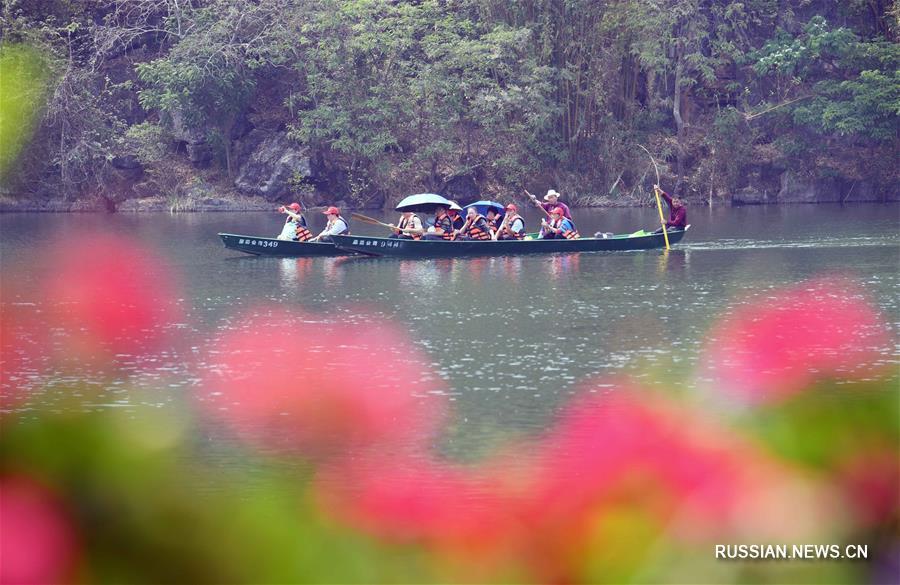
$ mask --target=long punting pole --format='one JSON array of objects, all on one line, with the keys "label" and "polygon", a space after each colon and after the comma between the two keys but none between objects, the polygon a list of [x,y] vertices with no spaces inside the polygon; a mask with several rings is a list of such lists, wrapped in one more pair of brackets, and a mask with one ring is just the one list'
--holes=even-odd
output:
[{"label": "long punting pole", "polygon": [[665,223],[664,215],[662,209],[659,193],[659,189],[660,177],[658,167],[651,153],[641,144],[636,145],[647,153],[654,167],[657,179],[654,189],[660,220],[666,248],[667,251],[670,250],[670,246]]},{"label": "long punting pole", "polygon": [[659,192],[659,188],[654,188],[660,219],[662,227],[662,232],[664,236],[665,243],[667,252],[670,248],[670,246],[667,233],[664,216],[662,208],[661,203]]}]

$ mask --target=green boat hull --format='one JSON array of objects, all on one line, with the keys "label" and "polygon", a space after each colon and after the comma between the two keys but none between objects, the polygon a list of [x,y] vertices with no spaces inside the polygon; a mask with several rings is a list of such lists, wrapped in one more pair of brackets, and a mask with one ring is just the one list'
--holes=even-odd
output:
[{"label": "green boat hull", "polygon": [[[664,237],[662,233],[645,235],[614,235],[608,238],[550,239],[479,241],[412,240],[350,235],[334,237],[335,246],[340,250],[376,256],[406,258],[422,258],[480,256],[495,256],[529,254],[626,251],[658,249],[666,247]],[[668,232],[669,244],[676,244],[682,239],[687,229]]]},{"label": "green boat hull", "polygon": [[226,248],[258,256],[302,257],[319,256],[344,256],[350,254],[350,252],[338,250],[333,243],[305,242],[299,242],[280,240],[272,238],[235,234],[218,233]]}]

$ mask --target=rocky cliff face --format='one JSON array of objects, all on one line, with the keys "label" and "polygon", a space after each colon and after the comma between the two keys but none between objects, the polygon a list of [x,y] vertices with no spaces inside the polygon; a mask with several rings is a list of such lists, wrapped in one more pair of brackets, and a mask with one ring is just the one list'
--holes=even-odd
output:
[{"label": "rocky cliff face", "polygon": [[237,149],[238,170],[234,183],[235,188],[242,194],[257,195],[271,201],[279,201],[290,197],[297,191],[295,187],[312,178],[311,162],[306,150],[289,139],[285,132],[270,133],[259,129],[255,129],[241,140]]},{"label": "rocky cliff face", "polygon": [[776,191],[763,190],[752,187],[746,187],[732,194],[731,201],[732,205],[785,204],[800,203],[842,203],[900,201],[900,193],[877,189],[875,185],[867,181],[853,181],[836,177],[822,179],[806,178],[792,171],[785,171],[780,178],[780,189]]}]

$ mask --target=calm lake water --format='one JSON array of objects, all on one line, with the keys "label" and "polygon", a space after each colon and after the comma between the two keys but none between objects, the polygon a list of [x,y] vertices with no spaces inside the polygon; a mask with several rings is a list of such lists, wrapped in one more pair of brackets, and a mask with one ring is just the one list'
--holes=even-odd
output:
[{"label": "calm lake water", "polygon": [[[198,369],[192,358],[241,313],[279,308],[308,312],[325,322],[352,321],[363,313],[400,322],[429,357],[433,370],[447,381],[456,416],[440,450],[457,457],[470,458],[505,434],[537,432],[567,397],[578,391],[579,381],[598,374],[602,380],[619,373],[689,384],[709,326],[728,309],[773,288],[825,273],[849,274],[859,280],[878,304],[896,339],[900,318],[897,293],[900,271],[900,206],[875,204],[689,209],[690,232],[672,252],[655,251],[414,261],[367,258],[280,259],[251,257],[224,249],[216,235],[218,231],[275,236],[283,221],[277,213],[219,213],[175,215],[9,214],[0,216],[0,257],[3,279],[16,279],[16,292],[0,298],[1,303],[40,307],[37,277],[31,269],[36,248],[51,235],[106,231],[133,236],[158,252],[182,278],[186,327],[192,340],[184,355],[167,354],[138,359],[119,355],[125,376],[96,382],[100,387],[80,404],[85,409],[126,408],[139,417],[197,387]],[[576,210],[575,217],[583,234],[596,231],[629,232],[655,225],[656,209]],[[67,381],[61,372],[44,371],[45,364],[35,362],[29,384],[50,386],[40,399],[54,401],[54,392],[66,393]],[[884,347],[882,360],[896,365],[900,353],[896,347]],[[383,234],[379,228],[354,222],[356,234]],[[222,465],[242,465],[225,450],[217,454]],[[536,213],[527,215],[531,227],[539,221]],[[152,395],[134,389],[154,387]],[[26,401],[17,408],[28,410],[33,403]],[[211,428],[210,437],[220,437],[219,429]],[[395,215],[374,215],[394,222]],[[325,222],[317,215],[314,226]]]}]

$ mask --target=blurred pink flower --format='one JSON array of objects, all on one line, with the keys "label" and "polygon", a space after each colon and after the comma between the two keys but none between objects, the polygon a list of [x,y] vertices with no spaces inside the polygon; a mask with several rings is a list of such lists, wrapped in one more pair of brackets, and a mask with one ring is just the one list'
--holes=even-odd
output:
[{"label": "blurred pink flower", "polygon": [[340,465],[322,474],[317,483],[317,490],[324,507],[340,519],[379,537],[395,541],[422,543],[447,552],[466,553],[482,555],[487,554],[509,539],[510,524],[515,512],[510,506],[514,500],[492,476],[482,472],[483,467],[467,467],[426,457],[372,456],[363,461],[342,461]]},{"label": "blurred pink flower", "polygon": [[825,277],[779,290],[768,297],[737,308],[732,314],[719,322],[711,332],[704,365],[716,385],[753,401],[769,401],[784,398],[802,390],[819,377],[828,376],[847,378],[858,376],[877,358],[879,349],[886,341],[886,332],[878,316],[857,284],[847,278]]},{"label": "blurred pink flower", "polygon": [[44,487],[28,478],[17,476],[8,476],[0,479],[0,584],[20,585],[31,584],[58,584],[72,581],[79,549],[74,530],[60,502]]},{"label": "blurred pink flower", "polygon": [[425,444],[441,418],[446,404],[441,380],[424,376],[430,368],[427,359],[398,331],[386,324],[338,324],[331,326],[310,322],[308,317],[298,313],[279,312],[271,316],[244,319],[212,344],[199,398],[211,414],[223,420],[247,439],[272,446],[311,451],[321,454],[386,442],[418,448]]},{"label": "blurred pink flower", "polygon": [[545,437],[539,449],[539,469],[528,516],[543,526],[546,534],[558,530],[577,534],[577,527],[592,517],[589,510],[624,498],[643,507],[664,526],[675,516],[691,510],[696,522],[714,524],[732,505],[739,487],[734,478],[741,461],[741,451],[735,439],[665,402],[646,396],[647,391],[620,384],[613,395],[584,394],[566,407],[558,422]]},{"label": "blurred pink flower", "polygon": [[80,359],[91,357],[99,350],[134,351],[152,347],[163,338],[163,327],[177,315],[175,288],[172,275],[161,260],[149,250],[129,239],[119,236],[104,234],[72,237],[60,245],[52,247],[52,256],[47,259],[44,269],[43,288],[52,320],[49,327],[62,327],[67,336],[64,351]]},{"label": "blurred pink flower", "polygon": [[[537,465],[527,506],[522,513],[523,523],[530,527],[531,538],[521,558],[528,559],[539,579],[564,582],[596,579],[597,566],[615,567],[621,570],[661,560],[653,556],[682,547],[702,547],[736,536],[784,539],[819,536],[822,497],[814,488],[807,489],[790,469],[782,466],[732,431],[699,416],[694,411],[625,381],[614,385],[614,391],[605,395],[589,393],[591,387],[570,403],[537,447]],[[794,509],[809,513],[810,522],[783,521]],[[755,510],[754,533],[744,534],[740,527],[749,524],[746,510]]]},{"label": "blurred pink flower", "polygon": [[583,577],[579,565],[596,545],[597,522],[623,511],[651,520],[661,536],[706,541],[723,534],[739,516],[739,508],[747,503],[749,482],[743,470],[761,457],[734,436],[660,399],[648,398],[643,390],[620,384],[614,396],[584,394],[566,407],[561,417],[541,439],[517,444],[474,466],[455,465],[425,457],[402,459],[388,457],[346,462],[319,479],[319,492],[326,507],[340,519],[381,537],[418,542],[442,552],[460,553],[507,568],[503,561],[516,558],[512,565],[528,566],[537,579],[567,581]]}]

